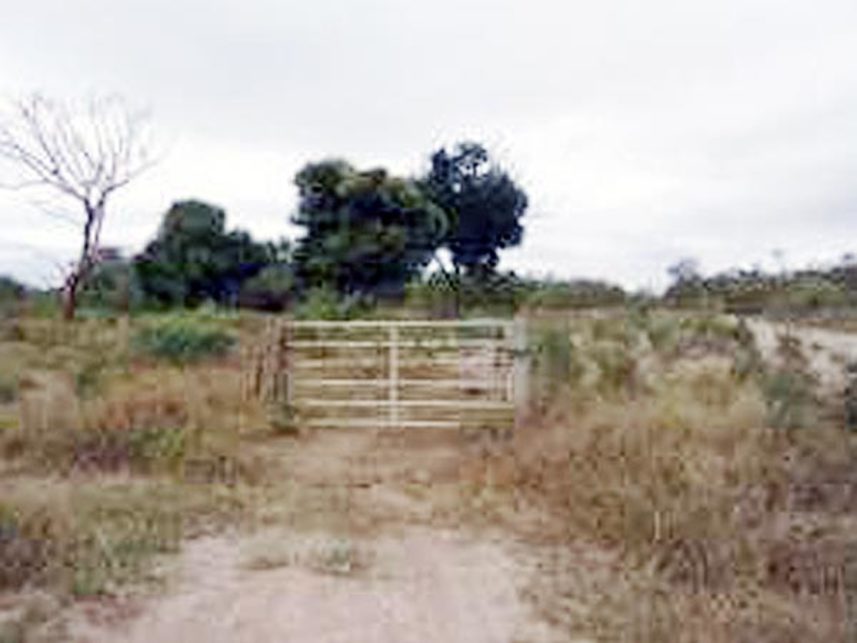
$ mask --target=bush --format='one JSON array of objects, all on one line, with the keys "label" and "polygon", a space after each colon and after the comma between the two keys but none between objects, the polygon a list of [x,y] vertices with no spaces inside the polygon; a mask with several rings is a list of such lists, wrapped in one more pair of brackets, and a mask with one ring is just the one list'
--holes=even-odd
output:
[{"label": "bush", "polygon": [[804,427],[810,424],[813,417],[812,411],[813,401],[811,382],[807,377],[798,372],[785,369],[778,369],[764,379],[763,389],[769,412],[768,419],[770,425],[776,428],[782,428],[791,429]]},{"label": "bush", "polygon": [[532,370],[535,377],[534,388],[539,397],[538,402],[541,407],[551,404],[558,395],[580,380],[583,372],[583,365],[575,352],[575,348],[572,343],[568,323],[548,324],[536,329],[535,337],[531,343],[531,350],[533,354]]},{"label": "bush", "polygon": [[295,317],[299,319],[312,320],[343,320],[353,318],[368,310],[367,301],[357,296],[342,295],[331,289],[325,288],[316,288],[309,291],[305,298],[295,310]]},{"label": "bush", "polygon": [[0,317],[13,314],[18,310],[26,295],[26,288],[15,280],[4,276],[0,276]]},{"label": "bush", "polygon": [[258,274],[243,283],[239,295],[239,305],[243,308],[247,308],[271,312],[279,312],[285,310],[289,304],[295,292],[295,280],[291,268],[286,264],[277,264],[266,267]]},{"label": "bush", "polygon": [[8,404],[15,401],[17,399],[18,391],[18,386],[17,379],[0,373],[0,404]]},{"label": "bush", "polygon": [[768,408],[768,421],[771,426],[776,428],[793,429],[811,426],[819,420],[821,404],[816,397],[817,379],[811,370],[807,359],[802,349],[800,340],[796,337],[786,334],[778,338],[777,354],[779,363],[776,368],[763,374],[761,386]]},{"label": "bush", "polygon": [[605,344],[594,346],[591,355],[598,369],[598,388],[602,393],[607,394],[618,392],[631,392],[635,389],[638,379],[638,360],[627,347],[616,344]]},{"label": "bush", "polygon": [[107,315],[118,312],[126,312],[139,309],[143,303],[144,297],[133,266],[130,262],[124,260],[120,257],[114,257],[97,265],[91,275],[87,278],[79,295],[79,306],[90,315]]},{"label": "bush", "polygon": [[230,334],[218,328],[200,325],[187,320],[175,320],[140,330],[135,339],[136,350],[156,358],[178,363],[194,362],[206,358],[222,356],[228,352],[235,343],[235,338]]},{"label": "bush", "polygon": [[845,426],[850,431],[857,431],[857,362],[849,362],[846,366],[847,381],[844,396]]}]

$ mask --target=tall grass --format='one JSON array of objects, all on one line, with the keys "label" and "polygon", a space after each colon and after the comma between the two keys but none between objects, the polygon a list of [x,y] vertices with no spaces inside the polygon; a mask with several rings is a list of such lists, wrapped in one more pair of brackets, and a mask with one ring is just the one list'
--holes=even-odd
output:
[{"label": "tall grass", "polygon": [[[620,319],[578,320],[572,323],[584,369],[601,375],[579,379],[537,424],[519,433],[509,451],[490,462],[490,479],[544,510],[551,520],[541,524],[537,536],[578,548],[583,544],[615,562],[605,567],[603,582],[580,586],[579,556],[559,565],[539,599],[551,615],[579,634],[602,640],[648,641],[843,641],[849,624],[844,606],[852,587],[847,584],[847,553],[857,550],[852,499],[857,496],[857,450],[846,432],[823,423],[823,414],[801,417],[801,432],[773,420],[780,401],[803,409],[802,391],[768,391],[773,371],[758,363],[748,372],[738,362],[758,353],[738,323],[728,320],[660,318],[638,320]],[[575,597],[575,609],[563,596]]]},{"label": "tall grass", "polygon": [[[190,316],[149,317],[133,320],[88,319],[64,325],[48,319],[24,318],[17,320],[19,332],[0,345],[0,593],[42,587],[59,596],[111,593],[123,584],[146,576],[156,555],[174,550],[189,533],[212,521],[236,518],[249,504],[250,488],[264,476],[264,468],[250,446],[254,439],[271,433],[265,406],[246,390],[240,354],[231,347],[238,335],[255,333],[256,320],[224,318],[204,312]],[[25,636],[13,626],[10,636]]]},{"label": "tall grass", "polygon": [[240,495],[223,496],[216,504],[209,492],[197,487],[179,486],[162,481],[103,478],[96,480],[78,480],[21,478],[5,490],[0,505],[0,591],[31,587],[48,587],[78,596],[114,592],[120,584],[141,579],[148,570],[152,556],[177,550],[182,538],[202,523],[222,520],[230,514],[241,511],[245,502]]}]

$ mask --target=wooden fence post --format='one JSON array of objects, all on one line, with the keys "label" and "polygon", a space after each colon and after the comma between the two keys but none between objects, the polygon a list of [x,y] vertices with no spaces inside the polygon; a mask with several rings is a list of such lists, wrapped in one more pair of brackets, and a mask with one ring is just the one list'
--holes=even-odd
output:
[{"label": "wooden fence post", "polygon": [[515,414],[515,429],[520,428],[529,412],[530,402],[530,359],[528,343],[526,318],[519,316],[514,319],[513,349],[513,370]]},{"label": "wooden fence post", "polygon": [[389,415],[389,420],[392,428],[397,428],[399,421],[399,409],[398,405],[399,381],[399,366],[398,343],[398,327],[394,324],[389,325],[389,341],[390,345],[389,354],[389,380],[388,399],[390,404]]}]

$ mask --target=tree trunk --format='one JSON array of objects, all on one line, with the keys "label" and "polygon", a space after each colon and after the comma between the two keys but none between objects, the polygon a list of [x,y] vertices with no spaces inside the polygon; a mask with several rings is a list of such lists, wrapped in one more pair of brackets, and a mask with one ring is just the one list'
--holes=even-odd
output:
[{"label": "tree trunk", "polygon": [[83,244],[80,257],[75,268],[66,281],[63,306],[63,317],[65,321],[72,321],[75,317],[78,300],[78,292],[80,287],[88,277],[95,261],[93,255],[99,245],[100,235],[104,212],[104,198],[97,204],[85,202],[86,219],[83,230]]},{"label": "tree trunk", "polygon": [[76,312],[79,281],[77,275],[73,275],[68,280],[63,295],[63,303],[62,308],[63,318],[66,322],[74,320]]}]

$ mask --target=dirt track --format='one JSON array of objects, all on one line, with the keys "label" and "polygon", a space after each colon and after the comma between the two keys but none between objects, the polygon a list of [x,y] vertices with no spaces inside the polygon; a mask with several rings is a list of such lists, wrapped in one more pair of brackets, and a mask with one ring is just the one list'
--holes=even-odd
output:
[{"label": "dirt track", "polygon": [[281,449],[282,466],[290,488],[284,496],[300,506],[277,524],[254,534],[210,537],[187,543],[167,591],[137,607],[138,617],[109,627],[94,627],[82,618],[75,639],[92,643],[157,641],[161,642],[228,641],[327,643],[354,641],[362,643],[453,642],[518,643],[566,640],[538,621],[531,607],[521,597],[532,561],[531,551],[505,534],[456,526],[453,506],[457,505],[454,460],[461,447],[444,436],[408,438],[346,431],[321,433]]},{"label": "dirt track", "polygon": [[748,323],[755,336],[758,345],[766,359],[776,360],[778,337],[788,334],[799,338],[804,355],[808,358],[811,370],[818,375],[821,386],[829,390],[839,390],[844,383],[844,367],[846,362],[857,359],[857,334],[804,326],[789,325],[758,319],[748,321]]},{"label": "dirt track", "polygon": [[[304,562],[268,570],[247,570],[241,562],[242,542],[221,539],[193,542],[184,557],[181,583],[174,594],[158,602],[122,636],[111,633],[101,640],[140,642],[182,642],[287,641],[391,643],[419,643],[461,641],[505,643],[524,640],[530,619],[516,592],[516,563],[501,544],[469,541],[454,533],[419,530],[395,538],[387,537],[363,544],[372,560],[367,569],[358,571],[314,569]],[[330,540],[316,545],[323,553],[324,548],[342,546]],[[309,544],[296,539],[291,545],[298,551]]]}]

